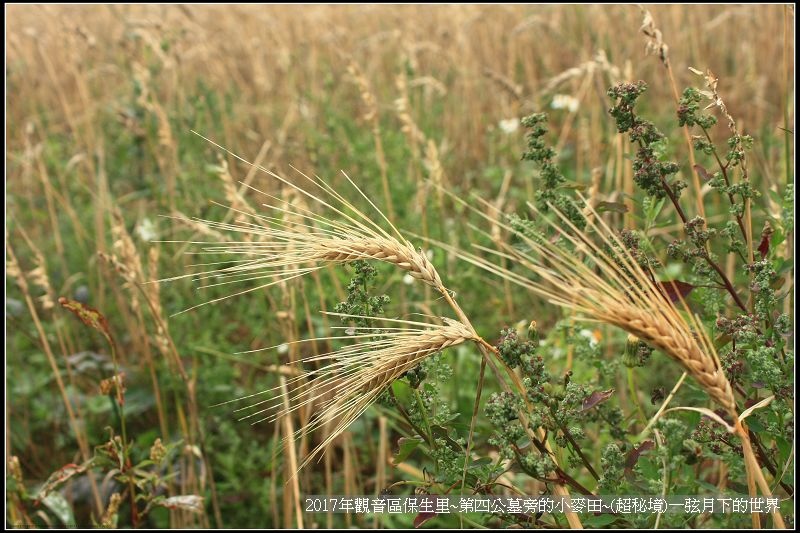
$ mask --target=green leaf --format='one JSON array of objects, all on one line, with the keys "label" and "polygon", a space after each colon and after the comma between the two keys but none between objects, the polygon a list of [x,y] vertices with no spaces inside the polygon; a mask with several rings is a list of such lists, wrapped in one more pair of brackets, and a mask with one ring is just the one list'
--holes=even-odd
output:
[{"label": "green leaf", "polygon": [[603,515],[591,516],[581,520],[584,526],[593,527],[600,527],[607,526],[615,522],[618,517],[612,514],[601,514]]},{"label": "green leaf", "polygon": [[571,189],[575,190],[582,191],[586,190],[587,186],[587,185],[574,182],[567,182],[559,186],[559,188],[567,189]]},{"label": "green leaf", "polygon": [[719,488],[715,485],[698,479],[694,482],[700,487],[705,489],[711,494],[718,494],[719,492]]},{"label": "green leaf", "polygon": [[463,452],[462,448],[460,444],[450,437],[448,430],[441,426],[435,425],[430,428],[435,439],[444,439],[448,445],[451,449],[457,452]]},{"label": "green leaf", "polygon": [[596,204],[595,209],[598,213],[608,212],[608,211],[620,213],[624,213],[628,211],[628,206],[621,202],[600,201]]},{"label": "green leaf", "polygon": [[493,464],[493,460],[488,457],[482,457],[474,461],[469,465],[468,469],[474,469],[479,468]]},{"label": "green leaf", "polygon": [[393,461],[394,465],[398,465],[407,459],[420,444],[422,444],[423,440],[419,438],[406,438],[404,437],[399,439],[399,451],[395,456]]},{"label": "green leaf", "polygon": [[651,201],[647,203],[648,207],[646,211],[646,219],[647,223],[646,226],[649,227],[653,225],[656,219],[662,210],[664,206],[666,201],[666,197],[654,203]]},{"label": "green leaf", "polygon": [[661,465],[658,465],[651,460],[647,458],[641,458],[638,462],[636,466],[641,472],[643,476],[649,479],[659,479],[661,475]]},{"label": "green leaf", "polygon": [[775,442],[779,452],[781,461],[784,462],[788,460],[792,451],[792,444],[786,440],[781,437],[775,437]]},{"label": "green leaf", "polygon": [[66,499],[58,492],[52,492],[41,500],[44,505],[67,527],[74,527],[76,524],[72,510]]},{"label": "green leaf", "polygon": [[781,263],[779,267],[775,267],[777,276],[781,276],[792,269],[793,265],[793,261],[789,259],[784,259]]},{"label": "green leaf", "polygon": [[751,430],[755,433],[759,433],[764,431],[764,426],[760,423],[756,417],[749,417],[747,420],[747,424]]}]

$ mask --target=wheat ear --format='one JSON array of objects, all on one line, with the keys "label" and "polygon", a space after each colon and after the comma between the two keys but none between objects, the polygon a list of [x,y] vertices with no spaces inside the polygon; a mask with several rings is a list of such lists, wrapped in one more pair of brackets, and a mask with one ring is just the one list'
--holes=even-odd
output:
[{"label": "wheat ear", "polygon": [[[222,231],[245,236],[242,240],[229,239],[222,242],[189,242],[193,247],[192,254],[200,255],[241,256],[242,260],[226,261],[229,266],[219,267],[219,263],[201,263],[193,265],[199,271],[162,280],[169,281],[188,277],[197,280],[210,280],[203,286],[210,287],[248,281],[265,281],[256,286],[215,300],[205,301],[201,305],[264,288],[306,275],[329,264],[345,263],[356,260],[377,260],[395,265],[443,294],[446,290],[438,273],[424,252],[417,249],[375,208],[377,213],[391,226],[391,231],[386,231],[366,214],[359,210],[321,179],[310,177],[298,171],[314,194],[273,173],[269,173],[300,195],[308,198],[321,208],[313,211],[301,202],[290,202],[251,187],[270,201],[264,205],[272,210],[276,216],[268,216],[232,209],[239,214],[235,222],[217,222],[193,218],[187,221],[194,226],[202,226],[212,235]],[[356,190],[374,207],[364,193],[345,175]]]},{"label": "wheat ear", "polygon": [[[310,199],[317,209],[313,211],[301,204],[290,202],[249,187],[275,201],[274,205],[265,205],[283,216],[270,217],[233,209],[240,215],[233,223],[198,222],[210,228],[244,233],[243,242],[201,243],[204,247],[199,253],[240,254],[245,257],[234,265],[179,277],[209,278],[220,280],[206,287],[240,281],[267,279],[266,283],[226,296],[222,299],[253,291],[305,275],[328,264],[361,259],[375,259],[394,264],[437,290],[456,314],[458,321],[446,322],[449,327],[458,329],[460,336],[451,336],[441,348],[469,339],[474,340],[484,359],[504,390],[511,391],[493,357],[503,364],[495,348],[481,339],[425,254],[411,245],[390,221],[345,173],[345,177],[392,232],[386,231],[370,217],[360,211],[323,180],[298,172],[310,185],[311,192],[262,167],[257,167],[286,185],[302,199]],[[372,369],[374,373],[364,387],[344,389],[335,385],[340,378],[335,372],[314,383],[317,393],[310,393],[312,398],[320,400],[326,387],[338,391],[358,391],[359,395],[330,406],[327,417],[317,418],[318,423],[301,429],[308,431],[331,419],[341,417],[327,439],[300,467],[304,466],[363,412],[377,397],[385,380],[397,379],[412,361],[416,364],[424,357],[433,353],[431,345],[407,351],[393,366],[385,362]],[[506,373],[520,394],[524,394],[524,388],[517,375],[505,367]],[[581,528],[581,523],[576,513],[566,513],[570,527]],[[556,484],[554,490],[557,495],[568,496],[569,492],[563,484]],[[206,140],[248,165],[252,164],[210,140]],[[372,355],[379,354],[383,346],[371,345]],[[303,394],[302,382],[297,381],[297,389]],[[520,420],[526,420],[526,414],[520,411]],[[200,267],[217,266],[211,262]]]},{"label": "wheat ear", "polygon": [[[304,460],[301,469],[316,457],[370,406],[390,384],[431,355],[467,341],[476,340],[474,332],[462,323],[445,318],[442,325],[391,319],[369,319],[374,323],[389,326],[360,328],[358,334],[328,337],[314,341],[353,339],[356,343],[325,354],[302,358],[299,363],[324,364],[322,368],[310,371],[287,382],[291,385],[288,403],[280,397],[272,397],[236,410],[244,413],[241,419],[254,419],[256,423],[266,420],[275,420],[305,406],[310,406],[315,413],[307,424],[296,432],[296,436],[304,435],[322,426],[332,427],[325,438]],[[276,388],[234,400],[239,401],[276,392]],[[348,319],[364,319],[369,318],[330,313]]]}]

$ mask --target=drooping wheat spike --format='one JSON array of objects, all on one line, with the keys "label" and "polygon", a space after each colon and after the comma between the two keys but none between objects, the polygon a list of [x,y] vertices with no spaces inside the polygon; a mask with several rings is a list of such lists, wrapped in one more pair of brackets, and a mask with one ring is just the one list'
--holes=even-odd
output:
[{"label": "drooping wheat spike", "polygon": [[[502,213],[491,210],[491,204],[484,202],[487,212],[475,211],[494,224],[498,224],[521,240],[522,246],[503,243],[500,250],[478,248],[524,267],[540,279],[534,279],[496,264],[477,254],[459,252],[463,259],[547,298],[550,302],[581,314],[584,318],[614,325],[650,343],[678,362],[727,413],[735,423],[726,427],[739,436],[743,448],[750,495],[755,496],[756,482],[765,496],[771,496],[771,489],[763,474],[750,442],[748,431],[743,422],[747,412],[739,413],[730,383],[725,375],[715,349],[701,322],[691,311],[674,286],[673,288],[688,319],[683,316],[671,299],[665,287],[668,283],[659,283],[648,265],[642,266],[621,240],[590,206],[586,229],[581,230],[557,210],[551,208],[560,222],[547,218],[529,203],[530,210],[547,220],[548,225],[557,232],[557,240],[516,230],[507,224]],[[780,511],[776,509],[772,514],[775,525],[780,528],[785,527]]]},{"label": "drooping wheat spike", "polygon": [[[736,405],[731,387],[702,326],[692,316],[687,320],[669,298],[667,291],[633,256],[621,240],[589,205],[586,230],[581,230],[556,211],[561,224],[549,218],[549,225],[559,233],[559,240],[517,232],[505,221],[502,213],[490,211],[491,205],[486,203],[489,214],[483,214],[492,223],[517,236],[522,246],[500,243],[500,250],[481,249],[509,260],[529,270],[539,279],[497,265],[483,257],[461,251],[462,258],[545,297],[554,304],[576,311],[588,319],[611,324],[650,343],[681,364],[701,385],[712,398],[729,413],[736,413]],[[538,214],[537,207],[530,205],[531,209]]]},{"label": "drooping wheat spike", "polygon": [[[325,354],[302,358],[298,363],[324,364],[319,370],[313,370],[289,380],[289,401],[284,405],[276,388],[234,400],[236,402],[267,394],[272,396],[237,410],[245,413],[242,419],[254,419],[255,423],[288,415],[304,406],[311,406],[314,414],[309,422],[297,431],[299,436],[324,426],[330,427],[325,439],[304,459],[300,469],[316,457],[370,406],[391,383],[432,355],[452,346],[476,339],[475,333],[462,323],[445,318],[442,325],[391,319],[370,319],[382,327],[359,328],[356,334],[315,339],[316,341],[354,339],[355,343]],[[334,314],[346,318],[369,318]]]}]

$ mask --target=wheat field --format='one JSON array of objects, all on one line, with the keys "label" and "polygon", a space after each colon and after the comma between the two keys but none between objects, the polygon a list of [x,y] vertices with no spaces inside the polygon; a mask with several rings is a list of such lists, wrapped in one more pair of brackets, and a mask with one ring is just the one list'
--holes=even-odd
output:
[{"label": "wheat field", "polygon": [[[668,463],[697,432],[671,449],[669,428],[648,423],[669,391],[669,402],[716,413],[739,440],[729,446],[745,460],[734,464],[723,454],[697,455],[687,467],[705,490],[772,493],[792,504],[793,440],[793,419],[733,420],[752,406],[775,413],[794,392],[768,406],[766,372],[753,378],[753,390],[733,377],[723,328],[699,335],[704,325],[760,312],[758,290],[776,290],[775,312],[793,318],[793,217],[787,215],[794,184],[794,6],[782,5],[33,5],[6,5],[6,400],[7,524],[16,527],[451,527],[508,526],[515,522],[464,517],[372,516],[304,512],[304,496],[455,491],[486,473],[493,482],[473,485],[488,494],[572,494],[601,490],[613,470],[604,447],[623,438],[602,428],[619,424],[630,438],[658,426],[649,444],[663,453],[635,472],[653,472],[647,490],[669,489]],[[584,449],[574,443],[571,422],[554,433],[535,427],[527,364],[503,351],[508,330],[541,344],[545,366],[568,400],[570,378],[606,387],[620,416],[587,422]],[[686,220],[641,201],[634,165],[636,147],[610,117],[609,87],[638,80],[649,86],[636,108],[667,135],[658,155],[678,160]],[[544,187],[530,161],[522,159],[527,137],[524,115],[549,113],[548,139],[564,177],[558,189],[589,198],[582,215],[601,221],[565,240],[573,256],[557,250],[559,233],[544,245],[505,216],[540,217],[529,205]],[[688,219],[702,214],[708,226],[741,228],[744,252],[717,247],[706,259],[725,283],[702,285],[703,269],[666,265],[663,279],[692,280],[695,301],[679,288],[647,293],[652,274],[629,255],[607,251],[625,245],[615,230],[638,230],[663,246],[684,237]],[[706,139],[726,151],[731,129],[753,136],[741,179],[756,193],[742,193],[743,211],[737,213],[709,184],[714,162],[677,123],[676,110],[684,87],[705,89],[714,76],[719,80],[708,109],[723,117]],[[519,437],[544,458],[533,466],[515,445],[498,444],[486,419],[496,398],[521,393],[510,412],[522,423]],[[614,523],[571,513],[519,522],[536,527],[659,527],[660,521]],[[665,355],[637,374],[617,362],[630,333]],[[792,525],[793,509],[782,514],[752,513],[730,527]],[[763,246],[776,273],[761,287],[755,265]],[[785,333],[779,364],[792,368],[793,333]],[[783,319],[770,316],[751,332],[777,331]],[[703,519],[670,527],[720,527]],[[762,426],[774,439],[749,442]],[[544,464],[557,478],[531,475]],[[597,321],[580,326],[578,314]],[[778,225],[781,242],[769,241]],[[261,415],[268,398],[274,412]]]}]

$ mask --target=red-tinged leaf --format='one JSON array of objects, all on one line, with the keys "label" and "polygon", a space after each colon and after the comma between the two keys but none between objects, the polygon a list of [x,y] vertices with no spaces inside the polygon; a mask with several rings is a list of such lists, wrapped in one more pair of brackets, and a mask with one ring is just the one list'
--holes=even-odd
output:
[{"label": "red-tinged leaf", "polygon": [[769,250],[770,243],[769,236],[763,234],[761,241],[758,247],[758,250],[764,260],[767,257]]},{"label": "red-tinged leaf", "polygon": [[696,172],[703,180],[707,181],[711,180],[713,176],[710,174],[708,172],[704,167],[698,164],[697,164],[693,167]]},{"label": "red-tinged leaf", "polygon": [[687,296],[696,287],[695,285],[677,280],[670,280],[668,281],[659,282],[660,287],[669,299],[673,303]]},{"label": "red-tinged leaf", "polygon": [[75,315],[83,324],[100,332],[111,342],[113,342],[109,325],[105,317],[98,311],[77,301],[71,300],[61,296],[58,301],[60,305]]},{"label": "red-tinged leaf", "polygon": [[421,512],[414,518],[413,525],[415,529],[420,527],[429,520],[435,517],[437,513],[431,512]]},{"label": "red-tinged leaf", "polygon": [[605,391],[596,391],[591,393],[583,402],[582,411],[586,411],[591,409],[597,405],[609,399],[614,393],[614,389],[610,389]]},{"label": "red-tinged leaf", "polygon": [[763,230],[761,240],[758,249],[762,257],[762,259],[766,259],[769,252],[771,238],[774,231],[769,222],[767,221]]},{"label": "red-tinged leaf", "polygon": [[633,469],[643,453],[654,448],[654,442],[651,440],[646,440],[640,444],[640,445],[629,452],[626,458],[624,469],[626,477],[630,477],[633,473]]},{"label": "red-tinged leaf", "polygon": [[43,499],[52,491],[72,477],[78,474],[85,472],[92,462],[91,460],[81,465],[70,463],[53,472],[47,480],[42,486],[37,496],[37,503]]}]

